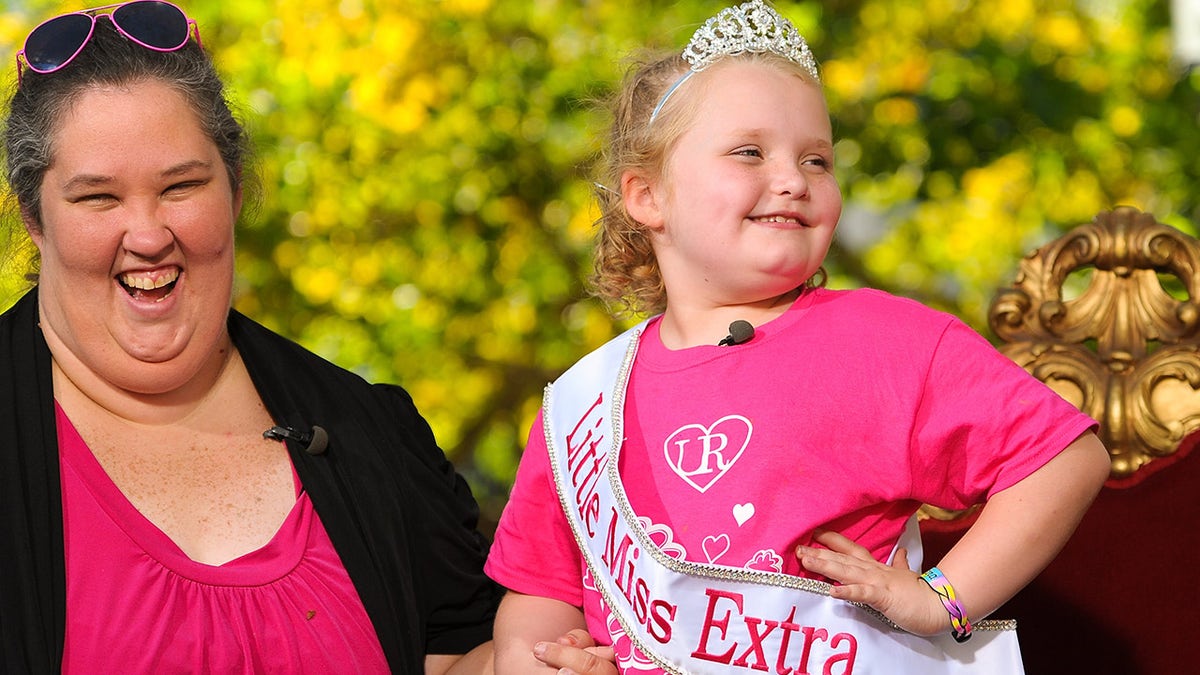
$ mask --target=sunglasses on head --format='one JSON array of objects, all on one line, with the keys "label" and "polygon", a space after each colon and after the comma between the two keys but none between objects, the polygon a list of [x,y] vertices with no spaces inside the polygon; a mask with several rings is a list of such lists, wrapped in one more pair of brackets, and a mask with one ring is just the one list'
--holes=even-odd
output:
[{"label": "sunglasses on head", "polygon": [[148,49],[163,52],[176,51],[186,45],[194,27],[196,43],[200,44],[199,30],[194,20],[188,18],[182,9],[171,3],[159,0],[134,0],[134,1],[92,8],[51,18],[38,25],[26,38],[23,49],[17,54],[18,76],[22,73],[22,62],[30,70],[42,74],[52,73],[68,65],[82,50],[93,34],[98,17],[107,16],[119,33],[128,39]]}]

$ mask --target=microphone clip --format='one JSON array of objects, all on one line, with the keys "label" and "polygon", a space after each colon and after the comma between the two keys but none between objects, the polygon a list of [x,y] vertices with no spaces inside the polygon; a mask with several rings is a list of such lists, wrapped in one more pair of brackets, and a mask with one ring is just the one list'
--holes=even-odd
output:
[{"label": "microphone clip", "polygon": [[314,425],[310,432],[304,432],[290,427],[280,426],[275,426],[263,432],[263,438],[277,440],[290,440],[300,445],[307,454],[314,455],[321,455],[328,449],[329,435],[322,427]]},{"label": "microphone clip", "polygon": [[718,343],[718,346],[731,346],[743,344],[751,340],[755,334],[755,330],[752,324],[747,321],[739,319],[732,322],[729,326],[729,334]]}]

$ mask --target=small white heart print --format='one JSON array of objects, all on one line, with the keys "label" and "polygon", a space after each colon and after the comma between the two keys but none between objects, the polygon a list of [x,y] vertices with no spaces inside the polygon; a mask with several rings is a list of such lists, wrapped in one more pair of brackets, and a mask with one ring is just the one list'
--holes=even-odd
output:
[{"label": "small white heart print", "polygon": [[742,525],[755,515],[755,507],[753,503],[747,503],[745,504],[736,504],[733,508],[733,515],[739,527]]}]

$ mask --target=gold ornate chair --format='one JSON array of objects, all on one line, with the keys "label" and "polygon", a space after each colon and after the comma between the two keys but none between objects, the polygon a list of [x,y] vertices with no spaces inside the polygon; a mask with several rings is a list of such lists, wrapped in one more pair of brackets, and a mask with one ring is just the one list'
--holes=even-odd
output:
[{"label": "gold ornate chair", "polygon": [[[1200,241],[1159,222],[1151,215],[1126,207],[1098,214],[1092,223],[1080,226],[1025,257],[1012,287],[999,291],[989,313],[989,326],[1003,342],[1000,350],[1101,423],[1100,435],[1112,457],[1112,478],[1129,479],[1152,461],[1174,454],[1184,437],[1200,427]],[[1070,295],[1078,282],[1089,282],[1075,298]]]},{"label": "gold ornate chair", "polygon": [[[1200,663],[1200,501],[1200,457],[1191,450],[1200,443],[1200,241],[1133,208],[1119,207],[1035,250],[1022,261],[1013,285],[998,292],[989,311],[989,327],[1002,342],[999,349],[1101,423],[1099,433],[1113,460],[1111,477],[1069,543],[1045,571],[994,616],[1017,619],[1027,673],[1077,673],[1125,675],[1195,672]],[[974,516],[937,513],[922,523],[927,560],[936,561],[956,540]]]}]

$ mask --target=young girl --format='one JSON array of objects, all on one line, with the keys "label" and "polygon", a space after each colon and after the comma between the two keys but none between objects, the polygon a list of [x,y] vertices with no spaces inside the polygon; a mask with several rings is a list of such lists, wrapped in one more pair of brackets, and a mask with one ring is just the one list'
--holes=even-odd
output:
[{"label": "young girl", "polygon": [[[485,570],[509,589],[495,627],[498,673],[530,673],[564,628],[584,627],[602,643],[612,642],[620,672],[722,673],[1021,672],[1014,634],[1000,621],[974,625],[1031,580],[1063,545],[1108,473],[1108,456],[1084,416],[953,317],[875,290],[825,290],[822,264],[839,218],[842,200],[834,175],[831,125],[812,54],[794,27],[759,0],[724,10],[698,30],[685,51],[634,71],[615,108],[607,179],[620,193],[605,196],[594,283],[601,297],[656,316],[583,359],[548,388]],[[987,499],[978,521],[950,553],[922,576],[912,517],[921,502],[958,510]]]}]

